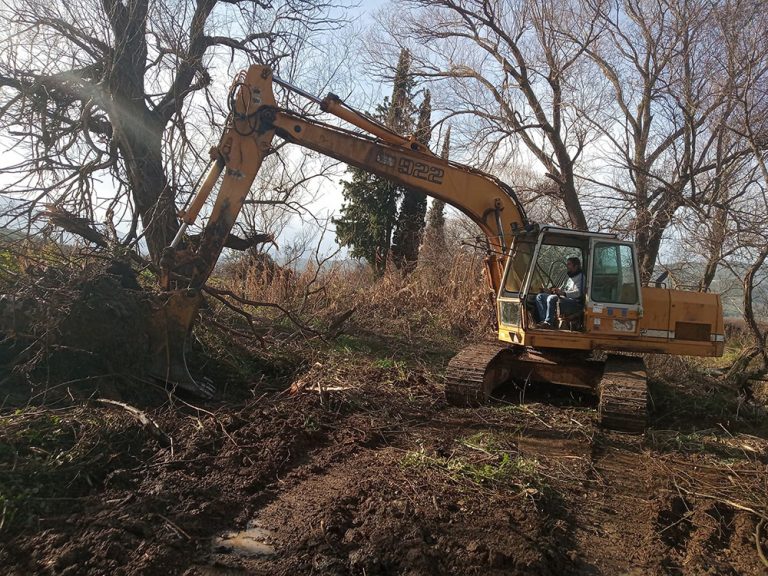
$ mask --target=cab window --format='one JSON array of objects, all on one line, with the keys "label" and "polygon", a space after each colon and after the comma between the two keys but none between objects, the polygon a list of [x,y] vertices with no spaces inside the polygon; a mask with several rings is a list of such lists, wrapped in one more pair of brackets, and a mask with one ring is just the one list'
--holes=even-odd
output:
[{"label": "cab window", "polygon": [[595,302],[607,303],[638,304],[638,284],[635,272],[634,256],[631,246],[622,244],[604,243],[597,243],[594,250],[593,261],[593,271],[590,292],[590,299]]},{"label": "cab window", "polygon": [[531,242],[517,242],[509,264],[504,284],[504,296],[512,295],[516,296],[521,290],[526,275],[529,269],[535,244]]},{"label": "cab window", "polygon": [[541,245],[530,285],[530,293],[536,293],[553,287],[562,288],[565,284],[568,276],[566,265],[568,258],[577,257],[582,263],[584,260],[582,250],[575,246],[545,243]]}]

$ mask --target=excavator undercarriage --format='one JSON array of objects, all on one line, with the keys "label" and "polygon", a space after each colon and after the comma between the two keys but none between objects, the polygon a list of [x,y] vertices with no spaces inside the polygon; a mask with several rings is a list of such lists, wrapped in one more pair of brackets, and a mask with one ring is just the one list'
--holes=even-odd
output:
[{"label": "excavator undercarriage", "polygon": [[642,357],[608,354],[605,360],[590,359],[578,354],[572,354],[555,351],[549,352],[510,346],[497,342],[483,342],[466,347],[451,360],[446,371],[446,397],[449,404],[460,406],[474,406],[488,402],[497,388],[511,380],[523,386],[529,383],[543,383],[556,384],[579,389],[592,393],[599,398],[598,415],[600,424],[605,428],[622,432],[640,434],[644,432],[647,416],[647,375]]}]

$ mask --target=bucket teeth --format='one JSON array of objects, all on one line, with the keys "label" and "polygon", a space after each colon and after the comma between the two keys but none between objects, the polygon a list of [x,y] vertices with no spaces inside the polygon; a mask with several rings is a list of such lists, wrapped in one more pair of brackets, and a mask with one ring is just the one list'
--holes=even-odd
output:
[{"label": "bucket teeth", "polygon": [[186,349],[188,337],[202,301],[202,294],[196,290],[181,290],[162,293],[153,304],[150,326],[150,365],[149,372],[151,376],[169,386],[172,390],[177,388],[206,399],[212,398],[216,391],[211,382],[206,380],[195,380],[189,372],[186,362]]}]

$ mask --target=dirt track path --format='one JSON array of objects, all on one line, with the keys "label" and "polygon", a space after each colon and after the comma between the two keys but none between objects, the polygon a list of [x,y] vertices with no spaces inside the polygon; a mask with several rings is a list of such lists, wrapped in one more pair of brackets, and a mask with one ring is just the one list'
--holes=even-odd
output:
[{"label": "dirt track path", "polygon": [[617,573],[652,574],[657,573],[660,553],[656,533],[655,516],[660,480],[642,473],[647,469],[646,456],[642,453],[640,442],[632,438],[626,438],[615,441],[602,437],[593,445],[592,458],[592,470],[584,484],[584,505],[576,525],[576,540],[581,550],[588,554],[583,561],[584,574],[604,574]]}]

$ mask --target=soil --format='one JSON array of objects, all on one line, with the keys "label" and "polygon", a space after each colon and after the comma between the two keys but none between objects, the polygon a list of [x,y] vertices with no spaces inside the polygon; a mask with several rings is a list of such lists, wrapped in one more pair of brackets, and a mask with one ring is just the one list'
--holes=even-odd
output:
[{"label": "soil", "polygon": [[[386,357],[341,347],[296,360],[294,373],[266,370],[227,398],[206,402],[160,394],[121,394],[115,381],[94,395],[72,390],[55,401],[3,407],[0,452],[0,562],[5,574],[226,575],[254,574],[403,575],[756,575],[768,572],[758,555],[755,533],[768,496],[768,433],[752,420],[711,403],[712,389],[695,382],[652,381],[651,427],[643,438],[603,432],[597,427],[594,400],[554,388],[506,389],[494,403],[475,409],[452,408],[444,402],[441,375],[445,362],[423,365],[412,357]],[[757,540],[768,550],[768,531],[764,527]],[[687,410],[674,402],[680,396],[697,408]]]}]

